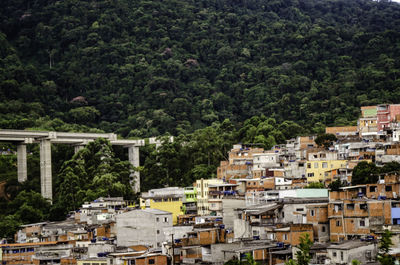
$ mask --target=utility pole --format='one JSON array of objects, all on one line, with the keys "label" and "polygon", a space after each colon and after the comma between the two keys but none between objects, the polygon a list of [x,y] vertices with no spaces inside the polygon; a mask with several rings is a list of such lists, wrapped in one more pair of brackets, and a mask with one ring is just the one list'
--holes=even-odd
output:
[{"label": "utility pole", "polygon": [[175,264],[174,255],[174,234],[171,234],[172,240],[172,265]]}]

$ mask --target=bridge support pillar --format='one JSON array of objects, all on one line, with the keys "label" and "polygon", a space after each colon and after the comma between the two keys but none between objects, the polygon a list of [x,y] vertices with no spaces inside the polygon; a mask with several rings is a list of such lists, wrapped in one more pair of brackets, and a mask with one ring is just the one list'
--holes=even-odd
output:
[{"label": "bridge support pillar", "polygon": [[21,183],[27,180],[27,152],[26,145],[24,144],[18,144],[17,147],[17,164],[18,178],[18,182]]},{"label": "bridge support pillar", "polygon": [[[128,148],[128,152],[129,162],[136,168],[140,166],[139,151],[139,147],[137,146],[129,146]],[[131,173],[131,177],[133,177],[133,191],[136,193],[140,192],[140,173],[139,171],[135,171]]]},{"label": "bridge support pillar", "polygon": [[45,139],[40,141],[40,163],[41,185],[41,193],[44,198],[52,200],[52,175],[51,154],[51,143],[49,139]]},{"label": "bridge support pillar", "polygon": [[85,147],[84,145],[75,145],[74,148],[74,153],[76,154],[77,153]]}]

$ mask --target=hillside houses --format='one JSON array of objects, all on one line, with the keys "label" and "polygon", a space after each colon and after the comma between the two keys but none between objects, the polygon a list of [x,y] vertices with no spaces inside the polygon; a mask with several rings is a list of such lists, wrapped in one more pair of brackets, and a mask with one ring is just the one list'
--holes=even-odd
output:
[{"label": "hillside houses", "polygon": [[[143,192],[137,205],[122,198],[99,198],[94,201],[85,203],[62,222],[45,222],[22,225],[15,236],[15,242],[0,244],[2,264],[80,264],[84,265],[167,264],[223,264],[232,259],[243,259],[246,253],[250,253],[256,261],[266,264],[281,264],[294,257],[301,238],[306,234],[314,243],[310,251],[312,264],[350,264],[355,258],[363,264],[376,263],[377,243],[386,229],[392,232],[395,245],[390,252],[394,256],[400,255],[400,172],[391,172],[377,176],[376,183],[353,185],[352,180],[353,169],[362,161],[374,162],[378,167],[394,161],[400,161],[400,131],[399,127],[400,109],[397,105],[364,106],[357,126],[327,128],[325,132],[335,134],[338,139],[327,146],[318,146],[315,142],[316,136],[300,136],[266,151],[258,146],[237,144],[228,152],[228,161],[221,161],[216,173],[216,178],[197,179],[191,187],[166,187]],[[332,183],[342,184],[333,188]]]}]

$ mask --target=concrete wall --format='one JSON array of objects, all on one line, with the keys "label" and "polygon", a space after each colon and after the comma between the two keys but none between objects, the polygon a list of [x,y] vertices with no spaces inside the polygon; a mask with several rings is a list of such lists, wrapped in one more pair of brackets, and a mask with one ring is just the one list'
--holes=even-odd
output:
[{"label": "concrete wall", "polygon": [[187,237],[187,233],[192,231],[193,230],[193,226],[175,226],[171,227],[164,227],[163,229],[166,239],[167,242],[171,242],[172,236],[171,238],[172,233],[174,235],[174,239],[180,239],[186,237]]},{"label": "concrete wall", "polygon": [[246,238],[252,237],[251,230],[251,228],[247,221],[240,219],[235,219],[234,222],[234,237],[235,239]]},{"label": "concrete wall", "polygon": [[307,222],[306,218],[307,212],[307,205],[310,205],[308,204],[284,204],[282,211],[284,212],[283,224],[284,223],[289,223],[300,224],[305,223]]},{"label": "concrete wall", "polygon": [[115,245],[111,244],[97,243],[92,243],[88,245],[88,251],[87,253],[89,258],[96,257],[97,257],[97,254],[100,253],[109,252],[107,253],[114,252],[115,250]]},{"label": "concrete wall", "polygon": [[233,250],[239,247],[240,245],[239,241],[234,243],[226,244],[215,244],[211,245],[211,253],[213,264],[222,264],[232,259],[235,254],[234,253],[224,252],[224,250]]},{"label": "concrete wall", "polygon": [[[166,240],[163,229],[172,227],[172,213],[164,214],[156,214],[148,212],[145,210],[135,210],[118,215],[117,215],[116,219],[117,241],[117,246],[149,245],[150,246],[157,247],[157,243],[161,244],[162,242]],[[168,220],[165,223],[165,218]]]},{"label": "concrete wall", "polygon": [[237,213],[235,209],[238,208],[242,208],[246,206],[245,200],[243,199],[230,199],[224,198],[222,199],[222,203],[223,211],[222,209],[223,217],[223,223],[225,224],[225,228],[228,229],[233,229],[234,227],[234,221],[237,217]]},{"label": "concrete wall", "polygon": [[[371,245],[363,246],[356,248],[344,250],[332,249],[328,249],[328,255],[327,255],[331,261],[330,265],[331,264],[339,263],[342,264],[347,264],[351,265],[351,261],[355,259],[359,261],[363,264],[370,260],[366,259],[366,254],[369,250],[371,253],[371,257],[375,257],[376,255],[376,248],[373,244],[369,244]],[[341,252],[343,252],[343,261],[341,258]],[[333,252],[336,252],[336,256],[335,258]]]}]

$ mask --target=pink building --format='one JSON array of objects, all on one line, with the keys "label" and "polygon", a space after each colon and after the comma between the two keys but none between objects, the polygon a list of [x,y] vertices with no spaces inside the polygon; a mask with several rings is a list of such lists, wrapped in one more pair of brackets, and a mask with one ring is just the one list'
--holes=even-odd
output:
[{"label": "pink building", "polygon": [[390,104],[392,105],[386,104],[382,104],[377,106],[377,123],[378,131],[383,131],[385,127],[388,128],[390,127],[390,123],[394,121],[398,121],[398,119],[400,116],[400,104]]}]

